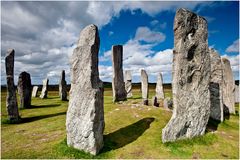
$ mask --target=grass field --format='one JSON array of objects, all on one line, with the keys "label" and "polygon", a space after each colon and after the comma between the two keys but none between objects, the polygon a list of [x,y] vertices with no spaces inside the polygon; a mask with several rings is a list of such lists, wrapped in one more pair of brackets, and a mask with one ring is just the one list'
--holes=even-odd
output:
[{"label": "grass field", "polygon": [[[20,110],[20,114],[23,119],[22,123],[18,124],[5,124],[6,118],[6,92],[1,92],[1,117],[2,121],[1,128],[1,156],[8,159],[13,158],[47,158],[102,158],[141,158],[145,159],[156,158],[214,158],[239,159],[239,114],[231,115],[230,119],[225,121],[217,126],[215,123],[211,123],[206,134],[203,136],[195,138],[191,140],[183,140],[172,143],[163,144],[161,141],[161,131],[170,119],[172,113],[163,109],[162,107],[157,108],[150,106],[144,106],[138,105],[141,101],[141,97],[139,89],[134,89],[133,93],[134,97],[120,104],[112,104],[112,93],[110,89],[106,89],[104,93],[104,110],[105,116],[104,146],[99,155],[93,156],[69,147],[66,144],[65,120],[68,103],[60,101],[57,90],[49,92],[49,98],[45,99],[35,98],[32,99],[33,108]],[[170,90],[165,90],[165,96],[171,96]],[[154,95],[154,90],[150,89],[150,97]],[[236,103],[236,110],[239,111],[239,107]]]}]

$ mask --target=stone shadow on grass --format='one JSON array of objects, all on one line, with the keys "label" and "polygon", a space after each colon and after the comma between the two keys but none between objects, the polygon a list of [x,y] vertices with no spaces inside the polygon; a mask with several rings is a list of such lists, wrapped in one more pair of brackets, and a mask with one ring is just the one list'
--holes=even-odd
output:
[{"label": "stone shadow on grass", "polygon": [[59,113],[44,115],[42,115],[30,117],[21,118],[21,122],[19,123],[27,123],[39,120],[47,118],[49,118],[61,115],[65,115],[67,113],[65,112],[61,112]]},{"label": "stone shadow on grass", "polygon": [[106,135],[104,135],[104,146],[100,153],[103,153],[120,148],[136,140],[149,128],[151,123],[156,119],[153,118],[145,118],[138,121],[137,122],[123,128],[121,128],[118,130],[112,133],[110,133]]},{"label": "stone shadow on grass", "polygon": [[45,108],[57,107],[61,105],[62,104],[49,104],[47,105],[40,105],[38,106],[34,105],[30,105],[32,106],[26,109],[32,109]]}]

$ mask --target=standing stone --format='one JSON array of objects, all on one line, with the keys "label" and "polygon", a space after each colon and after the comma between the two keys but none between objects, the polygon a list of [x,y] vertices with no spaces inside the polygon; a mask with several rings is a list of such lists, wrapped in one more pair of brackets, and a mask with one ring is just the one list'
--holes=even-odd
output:
[{"label": "standing stone", "polygon": [[37,97],[38,93],[39,86],[38,88],[38,86],[34,86],[32,90],[32,97]]},{"label": "standing stone", "polygon": [[143,103],[144,105],[148,105],[149,88],[148,87],[148,76],[145,70],[142,69],[141,72],[141,87],[142,95]]},{"label": "standing stone", "polygon": [[127,98],[131,98],[133,96],[132,93],[132,78],[131,71],[130,70],[126,70],[125,73],[125,89],[127,93]]},{"label": "standing stone", "polygon": [[99,49],[100,41],[98,33],[98,28],[94,25],[89,25],[82,30],[80,36],[77,46],[74,50],[71,60],[71,88],[69,98],[69,103],[66,120],[67,142],[68,146],[71,146],[77,149],[83,150],[92,154],[96,155],[100,150],[103,146],[104,117],[103,98],[103,82],[99,79],[98,62],[98,53]]},{"label": "standing stone", "polygon": [[14,84],[14,55],[15,51],[13,49],[9,49],[7,52],[5,59],[6,74],[7,86],[7,92],[6,103],[6,107],[8,115],[9,120],[12,121],[16,121],[20,120],[20,116],[19,116],[17,100],[16,96],[16,92]]},{"label": "standing stone", "polygon": [[152,99],[152,106],[159,107],[159,104],[156,96],[153,96]]},{"label": "standing stone", "polygon": [[239,93],[239,86],[237,85],[235,85],[235,103],[239,103],[240,96]]},{"label": "standing stone", "polygon": [[230,61],[228,59],[224,58],[222,58],[223,68],[223,100],[224,105],[226,106],[229,111],[230,114],[235,114],[235,97],[234,92],[235,84],[233,76],[233,73],[231,68]]},{"label": "standing stone", "polygon": [[173,108],[173,102],[171,98],[170,97],[166,97],[164,100],[163,105],[164,108],[168,110],[172,110]]},{"label": "standing stone", "polygon": [[203,18],[185,9],[179,9],[175,15],[174,26],[174,40],[173,63],[173,83],[172,81],[173,89],[173,115],[168,123],[162,131],[162,142],[174,141],[178,139],[190,138],[201,135],[205,133],[206,126],[208,122],[210,114],[210,94],[208,89],[210,80],[210,55],[208,51],[208,46],[207,39],[208,35],[207,30],[207,21]]},{"label": "standing stone", "polygon": [[210,94],[210,105],[211,103],[210,110],[210,117],[215,120],[219,121],[223,121],[224,120],[223,101],[223,97],[222,92],[223,88],[223,69],[220,56],[217,52],[217,51],[213,49],[209,49],[210,54],[211,66],[211,77],[209,86]]},{"label": "standing stone", "polygon": [[20,73],[18,81],[18,92],[20,96],[20,108],[30,108],[31,106],[31,102],[32,86],[31,81],[30,74],[26,72],[21,72],[23,73]]},{"label": "standing stone", "polygon": [[164,99],[164,95],[163,86],[162,74],[160,72],[157,78],[156,89],[156,96],[158,100],[163,99]]},{"label": "standing stone", "polygon": [[41,93],[40,98],[43,98],[41,99],[46,98],[47,98],[48,88],[48,84],[49,80],[48,79],[44,79],[43,82],[42,90]]},{"label": "standing stone", "polygon": [[67,84],[65,80],[65,72],[63,69],[62,71],[59,84],[59,95],[62,101],[66,101],[67,99]]},{"label": "standing stone", "polygon": [[112,56],[113,74],[112,86],[113,92],[113,102],[126,100],[127,94],[126,90],[125,89],[124,79],[123,74],[122,64],[123,54],[123,49],[122,45],[115,45],[113,46],[112,47]]}]

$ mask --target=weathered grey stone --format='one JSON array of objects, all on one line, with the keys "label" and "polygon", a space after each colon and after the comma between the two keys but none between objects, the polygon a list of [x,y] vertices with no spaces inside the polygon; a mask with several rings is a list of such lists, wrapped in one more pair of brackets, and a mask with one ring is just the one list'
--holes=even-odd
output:
[{"label": "weathered grey stone", "polygon": [[38,93],[38,91],[39,87],[37,86],[33,86],[32,93],[32,97],[37,97]]},{"label": "weathered grey stone", "polygon": [[223,69],[220,56],[217,52],[217,51],[213,49],[209,49],[211,65],[211,77],[209,86],[210,94],[210,105],[211,103],[210,110],[210,117],[215,120],[219,121],[223,121],[224,120],[223,101],[222,91],[223,89]]},{"label": "weathered grey stone", "polygon": [[235,91],[234,89],[235,95],[235,103],[239,103],[240,96],[239,93],[239,86],[237,85],[235,85]]},{"label": "weathered grey stone", "polygon": [[59,94],[60,98],[62,101],[66,101],[67,99],[67,84],[65,78],[65,72],[66,71],[62,70],[59,84]]},{"label": "weathered grey stone", "polygon": [[149,88],[148,87],[148,76],[145,70],[143,68],[141,71],[141,87],[142,95],[143,103],[144,105],[148,105]]},{"label": "weathered grey stone", "polygon": [[127,98],[131,98],[133,96],[132,93],[132,78],[131,71],[130,70],[126,70],[125,73],[125,79],[124,77],[125,81],[125,89],[127,93]]},{"label": "weathered grey stone", "polygon": [[207,36],[208,38],[207,29],[207,21],[203,18],[185,9],[179,9],[176,13],[174,23],[174,40],[173,63],[173,79],[172,83],[173,89],[173,115],[168,123],[162,131],[162,142],[174,141],[178,139],[190,138],[201,135],[205,133],[206,126],[208,122],[210,114],[210,94],[208,89],[210,80],[210,55],[208,49]]},{"label": "weathered grey stone", "polygon": [[112,86],[113,94],[113,102],[126,100],[127,96],[127,91],[126,93],[125,87],[123,73],[122,65],[123,49],[122,45],[116,45],[112,46],[112,56],[113,74]]},{"label": "weathered grey stone", "polygon": [[171,98],[170,97],[166,97],[164,100],[163,105],[164,108],[168,110],[172,110],[173,108],[173,102]]},{"label": "weathered grey stone", "polygon": [[152,98],[152,106],[159,107],[159,103],[157,98],[158,97],[154,96]]},{"label": "weathered grey stone", "polygon": [[156,89],[156,96],[158,100],[163,99],[164,99],[163,83],[162,75],[163,74],[159,73],[157,78]]},{"label": "weathered grey stone", "polygon": [[32,87],[30,74],[26,72],[21,72],[23,73],[20,73],[18,81],[18,92],[20,96],[20,108],[30,108],[31,106],[31,101]]},{"label": "weathered grey stone", "polygon": [[100,42],[97,26],[93,25],[89,25],[82,30],[80,36],[77,46],[74,50],[71,59],[71,87],[69,97],[69,103],[66,120],[67,144],[77,149],[83,150],[92,154],[96,155],[100,150],[103,146],[104,117],[103,98],[103,82],[99,79],[98,64],[98,54]]},{"label": "weathered grey stone", "polygon": [[45,99],[43,98],[47,98],[48,90],[48,84],[49,80],[48,79],[44,79],[43,82],[42,90],[41,93],[40,98]]},{"label": "weathered grey stone", "polygon": [[223,102],[225,106],[229,109],[229,113],[231,114],[235,114],[235,97],[234,92],[235,84],[233,76],[233,73],[231,68],[230,61],[228,59],[224,58],[222,58],[223,70]]},{"label": "weathered grey stone", "polygon": [[5,59],[6,74],[7,86],[7,92],[6,103],[6,107],[8,115],[9,120],[13,121],[17,121],[20,120],[20,116],[19,116],[17,100],[16,96],[16,92],[14,84],[14,55],[15,51],[13,49],[9,49],[7,52]]}]

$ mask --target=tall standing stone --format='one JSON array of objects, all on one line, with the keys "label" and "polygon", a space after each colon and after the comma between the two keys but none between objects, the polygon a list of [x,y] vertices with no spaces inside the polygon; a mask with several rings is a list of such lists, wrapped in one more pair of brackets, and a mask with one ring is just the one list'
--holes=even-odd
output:
[{"label": "tall standing stone", "polygon": [[18,81],[18,92],[20,96],[20,108],[30,108],[31,106],[31,101],[32,87],[30,74],[26,72],[21,72],[23,73],[20,73]]},{"label": "tall standing stone", "polygon": [[39,87],[37,86],[33,86],[32,93],[32,97],[37,97],[38,93],[38,91]]},{"label": "tall standing stone", "polygon": [[235,85],[235,92],[234,90],[235,94],[235,103],[239,103],[240,96],[239,93],[239,85]]},{"label": "tall standing stone", "polygon": [[123,49],[122,45],[115,45],[113,46],[112,47],[112,56],[113,74],[112,86],[113,94],[113,102],[126,100],[127,94],[126,90],[125,89],[124,79],[123,74],[122,64],[123,58]]},{"label": "tall standing stone", "polygon": [[164,99],[163,83],[162,75],[163,74],[159,73],[157,78],[156,89],[156,96],[158,100],[163,99]]},{"label": "tall standing stone", "polygon": [[141,87],[142,95],[143,103],[144,105],[148,105],[149,90],[148,85],[148,76],[145,70],[142,69],[141,72]]},{"label": "tall standing stone", "polygon": [[209,49],[210,54],[211,66],[211,77],[209,86],[210,94],[210,105],[211,103],[210,110],[210,117],[215,120],[219,121],[223,121],[224,119],[223,100],[223,69],[221,61],[221,58],[217,51],[213,49]]},{"label": "tall standing stone", "polygon": [[127,98],[131,98],[133,96],[132,93],[132,78],[131,71],[130,70],[126,70],[125,73],[125,79],[124,77],[125,81],[125,89],[127,93]]},{"label": "tall standing stone", "polygon": [[12,121],[18,121],[20,118],[18,110],[18,107],[16,95],[16,90],[14,84],[14,55],[15,51],[13,49],[9,49],[5,58],[6,75],[7,85],[7,92],[6,103],[6,107],[8,115],[9,120]]},{"label": "tall standing stone", "polygon": [[42,90],[41,93],[40,98],[45,99],[43,98],[47,98],[48,90],[48,84],[49,80],[48,79],[44,79],[43,82]]},{"label": "tall standing stone", "polygon": [[63,101],[67,100],[67,84],[65,78],[65,72],[66,71],[62,70],[59,84],[59,95],[62,101],[63,99]]},{"label": "tall standing stone", "polygon": [[231,68],[230,61],[228,59],[224,58],[222,58],[223,68],[223,100],[224,105],[226,106],[229,111],[229,113],[235,114],[235,97],[234,92],[235,84],[233,76],[233,73]]},{"label": "tall standing stone", "polygon": [[100,41],[98,33],[98,28],[94,25],[89,25],[82,30],[80,36],[77,46],[74,50],[71,60],[71,88],[69,98],[69,103],[66,120],[67,144],[77,149],[83,150],[92,154],[96,155],[100,150],[103,146],[104,117],[103,98],[103,82],[99,79],[98,62],[98,53],[99,49]]},{"label": "tall standing stone", "polygon": [[176,13],[174,23],[174,41],[173,64],[173,79],[172,83],[173,87],[173,115],[168,123],[162,131],[162,142],[174,141],[178,139],[190,138],[201,135],[205,133],[206,126],[208,122],[210,114],[210,94],[208,89],[210,80],[210,55],[208,51],[208,46],[207,39],[208,35],[207,30],[207,21],[203,18],[185,9],[179,9]]}]

